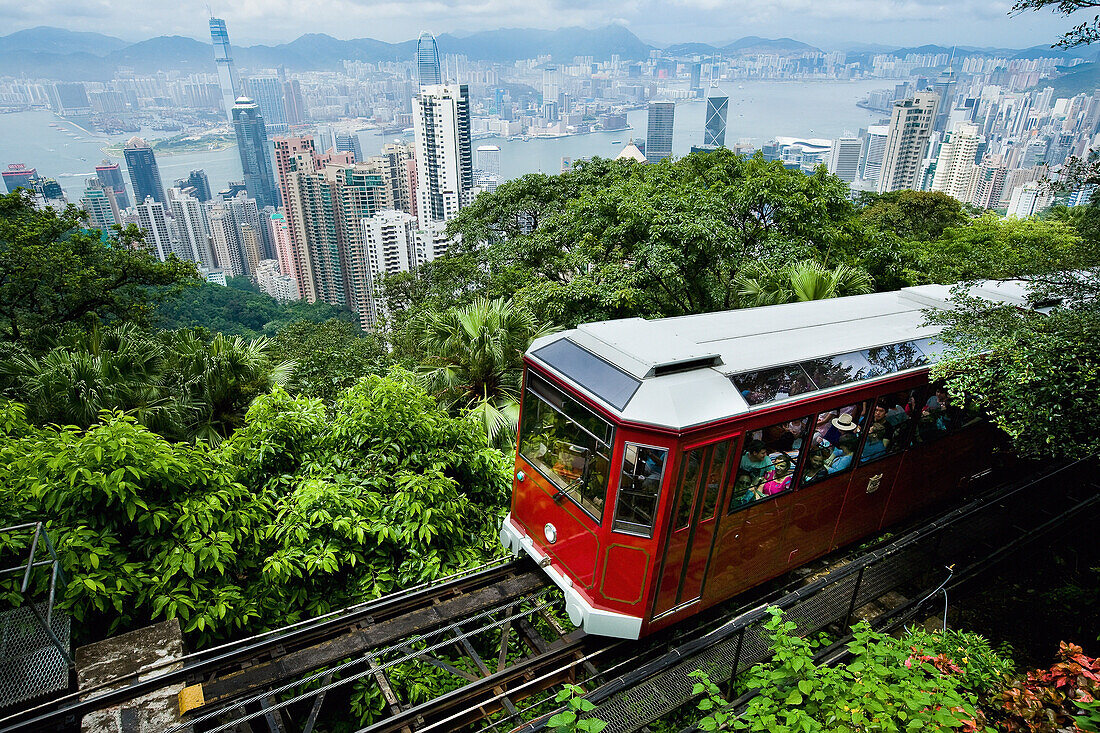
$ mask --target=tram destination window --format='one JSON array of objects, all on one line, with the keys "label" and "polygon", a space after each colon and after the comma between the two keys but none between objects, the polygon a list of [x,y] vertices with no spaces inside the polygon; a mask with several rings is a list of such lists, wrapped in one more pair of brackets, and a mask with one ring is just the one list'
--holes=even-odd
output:
[{"label": "tram destination window", "polygon": [[610,470],[610,458],[614,432],[613,427],[594,413],[537,375],[528,372],[520,429],[520,454],[561,491],[599,523],[602,519]]},{"label": "tram destination window", "polygon": [[809,418],[783,422],[746,433],[743,450],[738,464],[729,506],[730,512],[752,503],[790,490],[793,486],[794,472],[808,433]]},{"label": "tram destination window", "polygon": [[534,356],[552,367],[617,409],[624,409],[640,386],[640,381],[567,339],[560,339],[533,352]]},{"label": "tram destination window", "polygon": [[667,449],[643,446],[627,442],[624,447],[622,469],[612,530],[651,538],[653,533],[654,523],[667,455]]}]

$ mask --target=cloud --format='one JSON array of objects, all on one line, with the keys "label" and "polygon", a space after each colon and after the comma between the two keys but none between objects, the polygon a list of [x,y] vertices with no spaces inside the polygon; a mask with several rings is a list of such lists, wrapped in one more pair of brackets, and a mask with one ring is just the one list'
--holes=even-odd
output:
[{"label": "cloud", "polygon": [[[767,0],[625,0],[613,3],[584,0],[294,0],[214,0],[213,13],[227,20],[232,40],[239,45],[286,42],[304,33],[325,33],[339,38],[370,37],[392,42],[412,39],[424,28],[439,33],[469,32],[510,27],[554,28],[577,25],[590,27],[619,22],[647,39],[669,43],[690,40],[709,42],[729,41],[746,35],[789,36],[821,45],[851,41],[876,41],[905,45],[931,42],[1010,46],[1051,42],[1074,23],[1059,16],[1030,13],[1009,19],[1010,0]],[[206,12],[201,3],[151,3],[146,0],[40,0],[35,3],[6,3],[0,14],[4,26],[13,30],[38,25],[61,25],[77,30],[92,30],[135,40],[157,35],[175,34],[208,39]]]}]

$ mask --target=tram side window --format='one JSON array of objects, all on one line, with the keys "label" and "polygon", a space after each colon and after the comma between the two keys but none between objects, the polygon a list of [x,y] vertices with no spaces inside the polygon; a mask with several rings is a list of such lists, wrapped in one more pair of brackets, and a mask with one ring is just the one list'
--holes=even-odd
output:
[{"label": "tram side window", "polygon": [[729,507],[730,513],[753,502],[784,492],[792,488],[794,472],[808,432],[809,418],[784,422],[761,430],[750,431],[746,434],[742,453],[738,464]]},{"label": "tram side window", "polygon": [[921,392],[917,399],[920,406],[920,415],[917,428],[916,441],[920,443],[926,443],[933,442],[955,431],[961,424],[962,412],[956,405],[946,390],[942,385],[932,385]]},{"label": "tram side window", "polygon": [[622,469],[612,529],[618,531],[652,538],[656,512],[668,450],[625,443]]},{"label": "tram side window", "polygon": [[801,482],[803,486],[812,484],[846,471],[853,467],[863,429],[863,420],[867,407],[866,403],[858,403],[840,408],[820,413],[816,417],[814,427],[810,436],[810,449],[805,463]]},{"label": "tram side window", "polygon": [[582,405],[534,374],[529,374],[523,402],[520,430],[520,454],[564,494],[576,503],[599,523],[602,518],[610,469],[611,444],[613,437],[613,427]]},{"label": "tram side window", "polygon": [[899,452],[907,447],[911,439],[916,401],[915,395],[909,391],[902,391],[878,398],[872,408],[867,435],[860,457],[860,463],[867,463]]}]

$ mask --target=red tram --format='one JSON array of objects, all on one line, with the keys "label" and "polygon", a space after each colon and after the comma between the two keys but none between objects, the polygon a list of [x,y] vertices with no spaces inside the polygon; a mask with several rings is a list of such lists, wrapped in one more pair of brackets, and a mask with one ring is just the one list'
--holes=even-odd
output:
[{"label": "red tram", "polygon": [[[935,343],[938,327],[926,325],[922,309],[948,307],[949,287],[932,285],[892,292],[649,321],[637,318],[588,324],[536,340],[527,354],[512,503],[499,537],[514,554],[529,553],[564,592],[570,619],[590,633],[637,639],[953,496],[961,484],[990,465],[992,431],[928,381],[928,366],[942,350]],[[972,290],[974,296],[1027,306],[1020,283],[986,283]]]}]

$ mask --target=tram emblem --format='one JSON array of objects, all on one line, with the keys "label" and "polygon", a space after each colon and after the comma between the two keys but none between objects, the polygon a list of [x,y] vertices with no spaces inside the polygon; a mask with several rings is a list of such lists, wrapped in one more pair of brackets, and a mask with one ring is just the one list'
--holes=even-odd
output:
[{"label": "tram emblem", "polygon": [[880,487],[883,477],[882,473],[870,477],[866,489],[866,493],[869,494],[876,492]]}]

